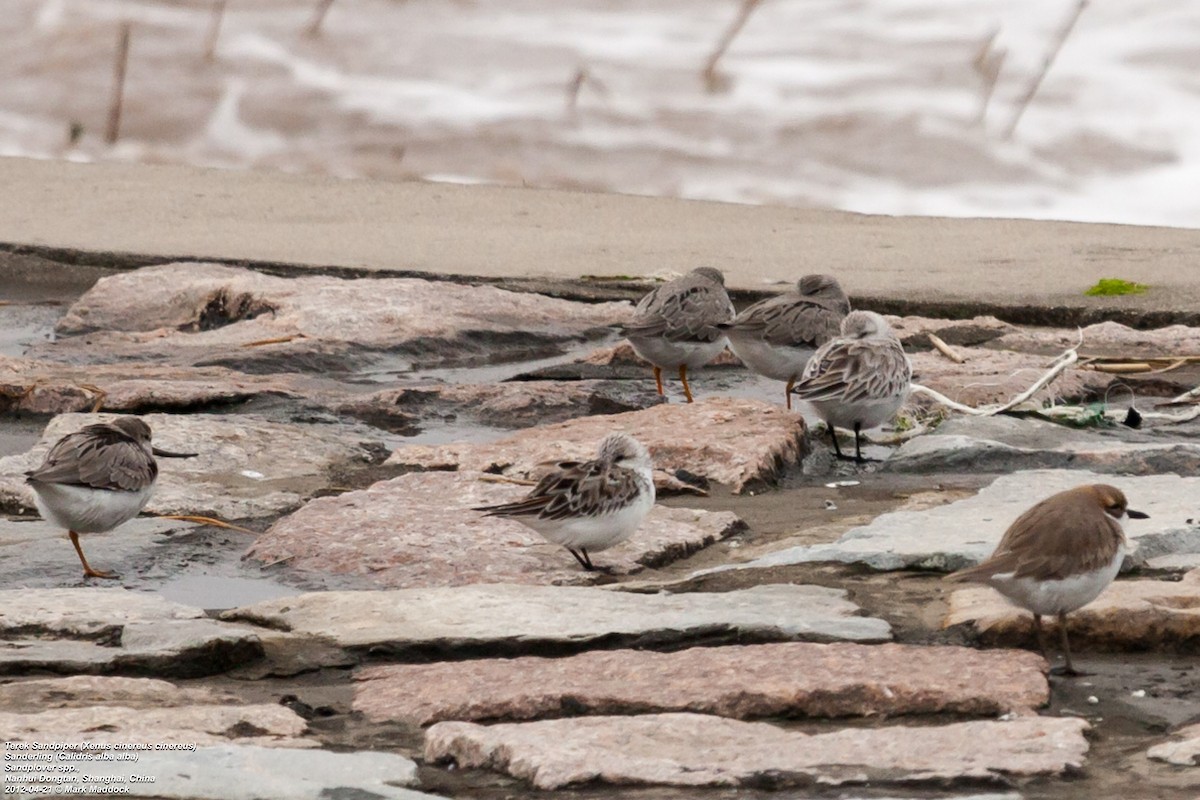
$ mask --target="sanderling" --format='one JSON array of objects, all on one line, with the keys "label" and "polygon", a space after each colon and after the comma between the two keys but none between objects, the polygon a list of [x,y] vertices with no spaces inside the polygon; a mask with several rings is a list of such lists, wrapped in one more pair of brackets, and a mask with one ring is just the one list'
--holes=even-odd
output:
[{"label": "sanderling", "polygon": [[791,391],[816,349],[838,335],[841,321],[850,311],[849,301],[835,278],[826,274],[806,275],[797,282],[797,290],[763,300],[741,311],[733,322],[720,326],[727,334],[730,348],[749,369],[772,379],[786,382],[785,396],[787,408],[792,408]]},{"label": "sanderling", "polygon": [[517,502],[474,508],[491,516],[513,517],[550,541],[564,546],[586,571],[595,569],[588,553],[607,549],[629,538],[655,503],[655,493],[650,456],[645,446],[627,434],[615,433],[609,435],[601,442],[596,459],[584,462],[563,462],[541,479],[525,498]]},{"label": "sanderling", "polygon": [[1039,502],[1022,514],[1007,530],[993,554],[978,565],[947,575],[946,580],[986,583],[1018,606],[1032,612],[1035,633],[1044,655],[1047,651],[1041,620],[1042,615],[1057,615],[1065,663],[1063,674],[1076,675],[1070,652],[1065,615],[1090,603],[1114,580],[1125,554],[1126,542],[1121,522],[1122,518],[1145,519],[1147,514],[1129,509],[1125,495],[1118,488],[1103,484],[1091,484],[1061,492]]},{"label": "sanderling", "polygon": [[717,326],[734,320],[735,311],[724,286],[724,277],[718,269],[700,266],[686,275],[658,287],[643,298],[637,305],[633,319],[622,327],[630,343],[639,356],[653,364],[658,394],[663,396],[662,369],[677,370],[688,402],[694,402],[687,378],[687,371],[699,368],[717,356],[726,346],[726,334]]},{"label": "sanderling", "polygon": [[844,458],[837,441],[835,427],[853,430],[855,434],[855,461],[862,463],[860,436],[862,430],[873,428],[889,420],[905,402],[911,387],[911,366],[901,344],[881,315],[867,311],[852,311],[841,321],[841,335],[819,348],[809,361],[803,375],[791,390],[798,398],[808,401],[828,425],[837,457]]},{"label": "sanderling", "polygon": [[66,530],[83,566],[85,577],[117,578],[115,573],[92,569],[85,557],[79,542],[78,534],[107,532],[136,516],[150,499],[159,470],[153,456],[186,457],[193,455],[167,452],[150,446],[151,430],[139,417],[119,417],[111,423],[92,424],[59,439],[48,452],[42,464],[36,469],[26,473],[28,482],[35,492],[35,503],[43,518]]}]

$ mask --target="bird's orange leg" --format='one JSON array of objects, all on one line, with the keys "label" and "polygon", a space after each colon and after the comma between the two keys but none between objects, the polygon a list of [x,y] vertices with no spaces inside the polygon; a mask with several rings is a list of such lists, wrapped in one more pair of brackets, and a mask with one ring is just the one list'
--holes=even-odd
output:
[{"label": "bird's orange leg", "polygon": [[684,390],[687,403],[693,403],[694,399],[687,380],[687,367],[685,363],[679,366],[679,374]]},{"label": "bird's orange leg", "polygon": [[660,367],[654,365],[653,370],[656,382],[658,396],[664,396],[664,390],[662,380],[662,371]]},{"label": "bird's orange leg", "polygon": [[68,531],[69,537],[75,549],[82,564],[85,577],[91,577],[109,579],[115,579],[119,577],[116,573],[94,570],[89,564],[84,555],[79,542],[78,534],[73,531]]},{"label": "bird's orange leg", "polygon": [[791,392],[797,379],[793,378],[787,382],[785,391],[786,403],[786,408],[791,411],[792,405]]}]

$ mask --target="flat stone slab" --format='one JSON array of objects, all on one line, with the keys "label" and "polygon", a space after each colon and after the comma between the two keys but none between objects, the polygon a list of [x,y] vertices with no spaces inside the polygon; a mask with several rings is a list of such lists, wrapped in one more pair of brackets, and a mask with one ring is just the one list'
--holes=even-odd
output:
[{"label": "flat stone slab", "polygon": [[6,712],[21,713],[36,713],[49,709],[90,707],[111,705],[138,708],[161,708],[234,702],[235,697],[206,687],[182,687],[161,679],[87,675],[16,681],[0,685],[0,705]]},{"label": "flat stone slab", "polygon": [[727,638],[742,642],[779,640],[883,642],[891,638],[890,626],[881,619],[864,617],[841,589],[776,583],[725,593],[638,594],[587,587],[480,585],[445,588],[350,592],[320,592],[265,602],[223,613],[221,619],[246,622],[326,640],[346,649],[409,655],[460,651],[521,654],[549,646],[582,649],[591,644],[641,646]]},{"label": "flat stone slab", "polygon": [[476,721],[521,720],[587,714],[608,715],[685,711],[739,718],[768,717],[832,717],[946,713],[990,715],[1042,706],[1050,699],[1043,658],[1027,651],[900,645],[780,643],[729,647],[697,647],[673,653],[628,650],[596,651],[558,659],[531,657],[371,667],[358,673],[353,708],[374,721],[398,720],[418,726],[448,720]]},{"label": "flat stone slab", "polygon": [[1002,782],[1038,776],[1055,776],[1081,768],[1089,746],[1083,734],[1089,724],[1078,718],[1019,717],[1008,721],[977,721],[931,727],[858,728],[810,735],[759,722],[746,722],[698,714],[680,713],[614,717],[587,717],[485,726],[467,722],[441,722],[426,732],[425,757],[429,762],[453,760],[461,767],[481,767],[503,771],[544,791],[593,782],[621,785],[638,784],[685,786],[807,785],[952,783],[985,781]]},{"label": "flat stone slab", "polygon": [[1125,428],[1081,430],[1045,421],[998,415],[991,417],[956,416],[942,423],[933,432],[908,440],[880,468],[892,472],[949,472],[967,470],[1009,472],[1021,469],[1058,468],[1086,469],[1097,473],[1131,475],[1149,475],[1167,473],[1190,475],[1200,474],[1200,442],[1185,442],[1172,435],[1170,430],[1154,432]]},{"label": "flat stone slab", "polygon": [[[369,489],[313,500],[298,511],[272,525],[248,550],[247,557],[267,564],[285,562],[287,569],[312,573],[360,575],[384,588],[414,588],[482,583],[592,583],[597,574],[582,571],[566,549],[551,543],[520,523],[510,519],[485,516],[471,507],[517,500],[530,488],[486,479],[496,477],[474,472],[428,472],[408,474],[372,485]],[[595,561],[619,574],[637,573],[649,566],[662,566],[744,529],[744,523],[733,513],[655,506],[630,540],[595,555]]]},{"label": "flat stone slab", "polygon": [[630,316],[629,303],[583,303],[483,286],[405,278],[347,280],[326,276],[282,278],[244,269],[205,263],[176,263],[123,272],[100,280],[72,306],[57,326],[59,340],[31,348],[29,356],[57,361],[108,363],[130,359],[188,365],[224,365],[255,373],[345,370],[371,362],[380,351],[401,353],[426,363],[469,358],[516,358],[550,354]]},{"label": "flat stone slab", "polygon": [[598,380],[554,381],[533,380],[482,384],[435,384],[389,389],[364,396],[358,396],[333,404],[333,409],[373,423],[386,422],[391,426],[411,424],[432,416],[452,416],[456,419],[502,428],[521,428],[554,423],[595,414],[614,414],[643,409],[664,403],[666,399],[656,394],[653,386],[636,386],[627,381]]},{"label": "flat stone slab", "polygon": [[232,625],[205,617],[202,610],[170,602],[154,595],[113,588],[86,588],[80,589],[0,590],[0,674],[16,674],[41,671],[93,674],[131,672],[193,677],[219,673],[262,657],[263,648],[256,631],[246,626]]},{"label": "flat stone slab", "polygon": [[1146,755],[1152,759],[1166,762],[1177,766],[1200,767],[1200,725],[1192,725],[1174,732],[1171,740],[1149,748]]},{"label": "flat stone slab", "polygon": [[509,437],[486,443],[456,443],[436,446],[404,445],[393,452],[387,463],[433,469],[457,469],[529,477],[542,462],[593,458],[599,442],[608,434],[619,430],[633,435],[649,448],[657,470],[656,483],[671,487],[670,475],[681,470],[730,487],[736,493],[775,481],[783,471],[799,462],[805,451],[803,416],[762,401],[716,397],[704,398],[693,404],[672,403],[623,414],[589,417],[523,430]]},{"label": "flat stone slab", "polygon": [[230,705],[211,704],[162,708],[130,707],[114,705],[57,709],[34,713],[0,712],[0,734],[5,742],[184,743],[204,745],[238,742],[285,747],[316,747],[316,740],[299,738],[308,730],[305,720],[289,708],[279,704],[237,704]]},{"label": "flat stone slab", "polygon": [[[152,428],[154,445],[167,450],[198,453],[194,459],[159,459],[159,479],[145,511],[155,514],[193,514],[235,519],[269,516],[293,510],[319,490],[328,487],[330,470],[351,465],[366,465],[380,455],[381,444],[369,432],[356,426],[278,423],[246,415],[176,414],[152,414],[142,417]],[[62,436],[86,425],[114,418],[107,414],[63,414],[51,420],[38,444],[24,454],[0,458],[0,508],[34,510],[34,495],[23,474],[39,465],[50,446]]]},{"label": "flat stone slab", "polygon": [[[1193,648],[1200,639],[1200,568],[1185,574],[1180,581],[1138,580],[1118,580],[1105,589],[1096,600],[1066,617],[1072,645],[1111,650],[1141,650],[1171,647]],[[1014,606],[989,587],[973,586],[953,592],[944,626],[966,625],[985,643],[1012,644],[1031,644],[1035,641],[1030,613]],[[1047,617],[1044,621],[1053,628],[1057,623]]]},{"label": "flat stone slab", "polygon": [[24,413],[50,415],[97,410],[130,413],[173,410],[184,411],[204,406],[235,403],[266,395],[292,396],[299,394],[299,387],[284,377],[243,374],[223,367],[175,367],[156,364],[125,363],[120,365],[100,365],[78,366],[29,359],[0,356],[0,413]]},{"label": "flat stone slab", "polygon": [[1125,529],[1130,548],[1122,569],[1126,570],[1172,554],[1200,554],[1200,525],[1186,522],[1199,516],[1196,498],[1200,496],[1200,478],[1171,475],[1117,477],[1080,470],[1031,470],[1001,477],[974,496],[947,505],[916,511],[898,511],[882,514],[867,525],[849,530],[834,543],[786,548],[737,567],[754,568],[813,562],[859,563],[878,570],[923,569],[951,572],[979,562],[991,554],[1008,526],[1034,502],[1071,487],[1091,483],[1110,483],[1124,490],[1133,508],[1149,513],[1150,519],[1129,521]]},{"label": "flat stone slab", "polygon": [[1081,354],[1113,356],[1135,360],[1139,358],[1162,357],[1178,354],[1194,354],[1200,352],[1200,328],[1183,325],[1174,325],[1148,330],[1140,330],[1115,322],[1108,321],[1079,328],[1064,329],[1031,327],[1015,328],[993,342],[994,346],[1017,350],[1062,350],[1079,345],[1082,334]]},{"label": "flat stone slab", "polygon": [[[913,381],[936,391],[955,401],[973,407],[1004,403],[1025,391],[1047,372],[1056,355],[1043,355],[992,349],[988,347],[955,347],[955,351],[967,360],[958,364],[936,351],[909,352],[909,357],[913,367]],[[1066,369],[1051,383],[1034,394],[1030,403],[1071,402],[1102,396],[1117,377],[1111,374],[1071,367]],[[908,402],[931,405],[933,400],[915,393]]]},{"label": "flat stone slab", "polygon": [[[435,800],[436,796],[404,788],[417,783],[415,762],[401,755],[374,751],[338,752],[310,749],[301,750],[243,744],[198,746],[195,750],[141,752],[135,765],[105,765],[87,761],[87,772],[93,776],[116,776],[127,780],[117,783],[132,790],[128,796],[167,798],[174,800],[334,800]],[[153,782],[139,784],[126,782],[131,773],[154,777]]]},{"label": "flat stone slab", "polygon": [[[0,560],[4,565],[5,585],[9,587],[38,588],[58,588],[87,585],[79,560],[64,530],[40,519],[8,519],[0,516]],[[98,569],[109,569],[118,573],[124,579],[150,564],[167,549],[179,546],[172,544],[173,536],[198,527],[193,523],[150,517],[137,517],[108,534],[87,534],[81,537],[83,547],[91,564]]]},{"label": "flat stone slab", "polygon": [[930,350],[933,346],[929,338],[930,333],[935,334],[946,343],[956,348],[975,347],[992,342],[1008,334],[1020,331],[1018,327],[992,316],[979,316],[969,319],[932,318],[914,315],[904,316],[884,315],[890,326],[909,354],[917,351]]}]

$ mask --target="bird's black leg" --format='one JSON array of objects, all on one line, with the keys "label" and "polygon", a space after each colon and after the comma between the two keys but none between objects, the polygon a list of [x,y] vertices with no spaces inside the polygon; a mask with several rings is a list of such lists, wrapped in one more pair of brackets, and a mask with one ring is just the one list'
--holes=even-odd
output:
[{"label": "bird's black leg", "polygon": [[873,459],[864,457],[861,452],[861,423],[857,422],[854,424],[855,444],[855,452],[854,461],[858,464],[862,465],[867,463],[881,461],[878,459]]},{"label": "bird's black leg", "polygon": [[578,562],[585,570],[590,571],[594,569],[590,561],[586,556],[586,551],[583,551],[584,555],[581,556],[579,552],[572,548],[567,547],[568,551],[573,555]]},{"label": "bird's black leg", "polygon": [[841,451],[835,429],[833,425],[827,423],[829,432],[836,458],[842,460],[846,460],[850,457],[844,455]]},{"label": "bird's black leg", "polygon": [[1070,677],[1082,676],[1088,674],[1084,672],[1076,670],[1073,665],[1070,650],[1065,613],[1059,613],[1058,618],[1061,644],[1063,652],[1065,663],[1061,669],[1055,670],[1051,670],[1052,674],[1058,674]]},{"label": "bird's black leg", "polygon": [[1041,614],[1034,613],[1032,616],[1033,622],[1033,626],[1039,649],[1048,662],[1052,662],[1043,627],[1041,623]]},{"label": "bird's black leg", "polygon": [[582,554],[585,567],[588,571],[594,571],[596,568],[591,561],[588,553],[585,548],[580,548],[580,553]]}]

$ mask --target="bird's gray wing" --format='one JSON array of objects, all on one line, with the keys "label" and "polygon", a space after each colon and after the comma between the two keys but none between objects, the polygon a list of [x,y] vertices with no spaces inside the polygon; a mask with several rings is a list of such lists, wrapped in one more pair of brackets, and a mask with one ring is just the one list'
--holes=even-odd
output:
[{"label": "bird's gray wing", "polygon": [[791,302],[781,303],[774,307],[766,317],[762,335],[763,340],[770,344],[780,346],[805,346],[816,348],[837,337],[843,316],[823,305],[805,300],[792,299]]},{"label": "bird's gray wing", "polygon": [[735,319],[735,311],[724,287],[707,280],[688,276],[678,281],[659,287],[641,301],[635,311],[635,317],[624,326],[627,333],[639,336],[658,336],[674,342],[714,342],[726,334],[717,326]]},{"label": "bird's gray wing", "polygon": [[872,340],[865,341],[836,339],[823,346],[811,358],[800,381],[793,387],[793,393],[801,399],[855,401],[896,396],[905,392],[911,380],[911,366],[899,342],[895,340],[882,341]]},{"label": "bird's gray wing", "polygon": [[542,519],[558,520],[571,517],[605,515],[628,504],[639,490],[634,472],[599,460],[594,460],[572,465],[565,469],[558,469],[542,478],[526,497],[516,502],[473,509],[497,516],[536,516]]},{"label": "bird's gray wing", "polygon": [[42,465],[26,474],[28,479],[37,482],[84,486],[100,489],[128,491],[136,491],[149,487],[157,477],[157,466],[153,458],[136,442],[119,430],[108,425],[100,424],[86,427],[61,439],[50,449]]}]

